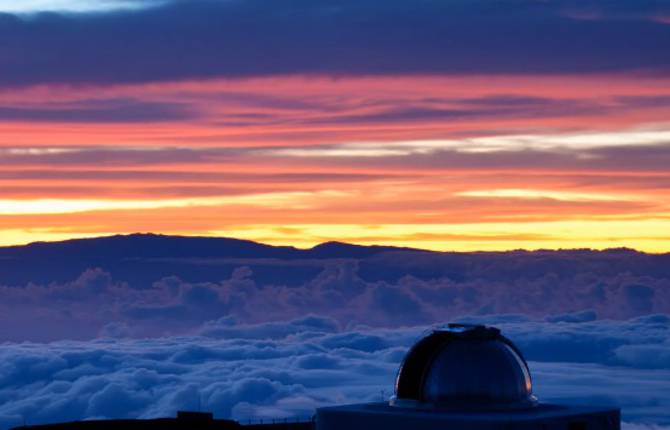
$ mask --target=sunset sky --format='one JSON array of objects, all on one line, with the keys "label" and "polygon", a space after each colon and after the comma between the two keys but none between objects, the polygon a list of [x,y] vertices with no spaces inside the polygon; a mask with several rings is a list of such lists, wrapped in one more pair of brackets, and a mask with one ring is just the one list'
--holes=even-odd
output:
[{"label": "sunset sky", "polygon": [[217,0],[32,1],[0,0],[0,245],[139,232],[232,237],[305,247],[332,240],[364,244],[398,245],[440,250],[483,250],[629,247],[651,252],[670,252],[670,3],[661,1],[609,2],[583,1],[329,0]]}]

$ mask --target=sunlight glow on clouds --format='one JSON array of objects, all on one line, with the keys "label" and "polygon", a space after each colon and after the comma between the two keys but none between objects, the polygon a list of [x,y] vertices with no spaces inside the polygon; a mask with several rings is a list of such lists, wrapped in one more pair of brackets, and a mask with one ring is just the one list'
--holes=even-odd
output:
[{"label": "sunlight glow on clouds", "polygon": [[[70,228],[65,229],[51,228],[29,228],[25,229],[4,229],[0,230],[3,242],[0,243],[3,246],[16,244],[31,243],[45,241],[60,241],[72,239],[86,238],[92,235],[89,233],[80,233]],[[112,235],[113,232],[101,233],[101,235]]]},{"label": "sunlight glow on clouds", "polygon": [[209,232],[214,235],[232,236],[279,245],[312,246],[325,241],[341,241],[372,245],[377,244],[396,245],[435,250],[453,250],[457,251],[484,250],[574,248],[582,248],[584,244],[597,249],[628,247],[654,252],[664,252],[670,237],[662,233],[670,230],[670,219],[659,218],[654,219],[636,220],[565,220],[550,222],[516,222],[510,221],[471,223],[432,224],[428,223],[404,224],[321,224],[310,225],[294,224],[285,229],[269,225],[249,225],[233,227],[227,230]]},{"label": "sunlight glow on clouds", "polygon": [[94,200],[88,199],[66,200],[47,199],[27,200],[0,200],[0,215],[56,214],[63,214],[94,211],[132,210],[171,208],[202,207],[230,205],[239,205],[265,207],[280,207],[298,209],[306,209],[312,206],[310,202],[317,195],[335,197],[342,195],[342,193],[327,191],[321,191],[317,193],[303,193],[297,192],[264,194],[222,197],[151,200]]},{"label": "sunlight glow on clouds", "polygon": [[670,142],[670,131],[665,127],[652,129],[637,129],[621,130],[614,132],[589,132],[547,135],[530,135],[487,137],[469,140],[475,146],[474,151],[497,150],[546,149],[584,150],[607,147],[647,145],[656,145]]},{"label": "sunlight glow on clouds", "polygon": [[76,13],[99,12],[106,12],[120,10],[132,10],[145,8],[151,6],[156,6],[166,1],[162,0],[0,0],[0,13],[6,13],[29,14],[44,12],[71,12]]},{"label": "sunlight glow on clouds", "polygon": [[0,243],[4,245],[106,234],[150,231],[173,234],[238,236],[275,244],[311,246],[325,239],[454,250],[631,246],[651,252],[668,251],[666,219],[670,219],[670,84],[664,75],[586,74],[541,75],[357,76],[269,76],[108,84],[15,86],[0,87]]},{"label": "sunlight glow on clouds", "polygon": [[546,135],[548,134],[530,135],[488,136],[456,140],[447,139],[441,140],[344,143],[324,148],[318,147],[269,150],[269,153],[287,156],[302,157],[376,157],[405,156],[415,154],[428,154],[448,150],[465,153],[473,153],[508,152],[528,150],[565,151],[586,151],[594,149],[620,146],[631,147],[638,145],[658,145],[670,142],[670,131],[666,127],[653,130],[623,130],[615,132],[592,132]]},{"label": "sunlight glow on clouds", "polygon": [[492,190],[467,191],[456,193],[457,196],[471,197],[479,197],[486,198],[490,197],[507,198],[534,199],[549,199],[561,201],[583,202],[594,201],[602,201],[606,202],[621,201],[632,201],[641,200],[640,196],[632,196],[620,194],[616,195],[612,195],[591,193],[584,193],[565,191],[537,190],[532,189],[496,189]]}]

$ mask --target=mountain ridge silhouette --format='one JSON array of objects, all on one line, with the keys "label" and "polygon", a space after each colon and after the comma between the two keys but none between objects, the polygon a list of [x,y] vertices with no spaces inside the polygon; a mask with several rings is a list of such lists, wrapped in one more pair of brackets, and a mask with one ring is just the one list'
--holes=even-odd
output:
[{"label": "mountain ridge silhouette", "polygon": [[[670,254],[647,254],[624,248],[596,251],[590,249],[486,252],[442,252],[400,247],[373,245],[359,245],[333,241],[319,244],[311,248],[303,249],[290,246],[276,246],[236,238],[177,236],[148,233],[129,234],[51,242],[37,242],[26,245],[0,247],[0,285],[11,286],[73,282],[87,270],[98,268],[110,273],[116,281],[125,282],[134,287],[147,288],[162,278],[174,276],[189,282],[217,282],[229,278],[238,267],[247,266],[252,270],[254,280],[261,284],[299,285],[316,277],[327,268],[351,260],[352,269],[368,281],[394,281],[407,275],[423,279],[434,279],[445,277],[458,281],[469,278],[473,269],[486,271],[486,267],[503,262],[504,271],[514,271],[523,275],[540,274],[548,271],[571,272],[574,265],[591,264],[597,272],[623,269],[615,267],[608,268],[613,260],[630,262],[630,272],[670,274]],[[501,274],[499,266],[495,272]]]}]

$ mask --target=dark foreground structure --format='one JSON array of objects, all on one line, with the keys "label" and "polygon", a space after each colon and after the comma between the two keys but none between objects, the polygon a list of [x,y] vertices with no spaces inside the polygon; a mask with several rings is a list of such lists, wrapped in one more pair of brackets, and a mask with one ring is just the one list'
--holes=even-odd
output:
[{"label": "dark foreground structure", "polygon": [[272,430],[314,430],[314,421],[303,421],[277,420],[264,423],[260,422],[252,424],[242,424],[232,420],[214,419],[212,413],[179,412],[176,418],[105,420],[98,420],[82,421],[35,426],[25,427],[17,427],[11,430],[134,430],[188,430],[192,429],[205,430],[261,430],[265,429]]},{"label": "dark foreground structure", "polygon": [[544,404],[539,402],[532,393],[532,382],[528,365],[517,347],[494,327],[452,324],[431,332],[412,347],[404,359],[397,376],[394,397],[388,402],[319,408],[312,422],[279,422],[244,425],[234,421],[213,419],[211,414],[181,412],[173,419],[88,421],[29,427],[35,430],[177,430],[196,429],[213,430],[246,429],[303,430],[366,430],[373,429],[396,430],[620,430],[620,413],[619,409]]}]

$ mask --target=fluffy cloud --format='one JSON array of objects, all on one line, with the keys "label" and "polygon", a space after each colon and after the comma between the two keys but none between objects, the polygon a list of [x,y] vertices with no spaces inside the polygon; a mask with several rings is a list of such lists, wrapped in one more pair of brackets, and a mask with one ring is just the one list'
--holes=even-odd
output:
[{"label": "fluffy cloud", "polygon": [[[1,287],[0,340],[29,340],[90,339],[99,336],[136,337],[192,334],[208,321],[235,321],[245,323],[269,323],[311,313],[329,317],[342,327],[360,324],[376,327],[396,327],[437,322],[469,315],[516,314],[537,320],[547,317],[549,322],[570,323],[588,322],[603,318],[623,319],[657,313],[670,313],[670,285],[664,258],[624,251],[596,252],[569,252],[493,254],[441,254],[402,252],[384,252],[364,258],[278,259],[222,259],[204,266],[197,260],[133,260],[129,268],[110,261],[120,279],[111,272],[98,268],[85,270],[71,282]],[[219,324],[205,330],[224,332],[238,329]],[[80,263],[77,259],[59,265],[71,271]],[[183,277],[196,277],[212,281],[185,281]],[[638,352],[622,350],[619,356],[628,357]],[[157,276],[153,282],[135,281]],[[221,273],[228,273],[223,280],[216,280]],[[139,265],[147,268],[138,275]]]},{"label": "fluffy cloud", "polygon": [[[61,341],[44,344],[26,343],[6,343],[0,351],[0,428],[28,422],[41,423],[97,417],[142,417],[173,416],[176,410],[201,408],[213,411],[216,416],[240,419],[307,417],[319,406],[352,402],[376,401],[391,394],[395,372],[406,350],[427,327],[341,329],[336,321],[326,317],[308,316],[293,321],[258,324],[242,324],[226,319],[205,324],[198,336],[157,338],[140,340],[104,338],[83,342]],[[670,361],[655,357],[670,343],[670,317],[657,315],[627,321],[533,322],[517,316],[497,316],[479,320],[499,325],[526,353],[534,378],[536,394],[544,401],[623,406],[624,420],[632,423],[630,429],[650,428],[670,425],[670,398],[667,387],[670,382]]]},{"label": "fluffy cloud", "polygon": [[[0,350],[0,428],[27,422],[38,423],[97,417],[152,417],[173,415],[176,410],[202,408],[237,419],[309,416],[317,406],[376,400],[391,393],[394,374],[406,350],[431,323],[457,320],[497,325],[520,346],[531,363],[537,394],[545,401],[621,405],[630,428],[655,430],[670,423],[670,397],[666,394],[670,378],[670,300],[666,256],[652,256],[623,250],[603,252],[579,251],[523,253],[443,254],[355,248],[359,255],[351,257],[351,249],[334,244],[308,251],[281,249],[293,258],[273,258],[268,247],[263,259],[222,257],[203,264],[203,258],[150,258],[142,247],[101,247],[122,257],[104,255],[111,269],[89,268],[69,282],[35,283],[0,287],[0,338],[6,342]],[[68,259],[58,262],[58,269],[68,274],[100,257],[93,248],[79,252],[71,250]],[[44,266],[41,275],[55,273],[55,266]]]}]

